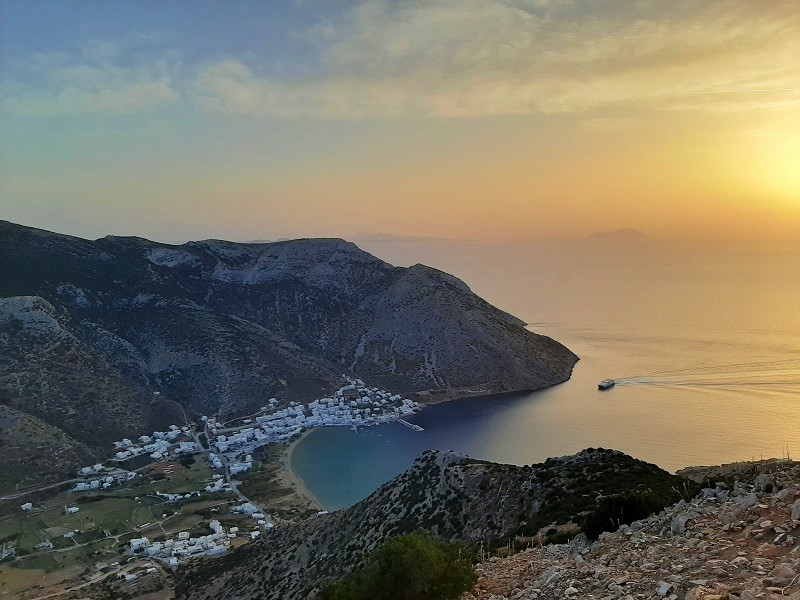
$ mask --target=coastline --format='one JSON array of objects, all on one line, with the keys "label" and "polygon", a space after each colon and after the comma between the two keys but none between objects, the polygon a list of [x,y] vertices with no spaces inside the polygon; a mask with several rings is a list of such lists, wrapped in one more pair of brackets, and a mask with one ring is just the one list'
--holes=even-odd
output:
[{"label": "coastline", "polygon": [[423,406],[420,410],[424,410],[425,406],[430,406],[462,400],[507,396],[526,395],[546,388],[539,388],[532,390],[521,390],[503,391],[481,390],[472,391],[459,388],[454,388],[443,391],[425,391],[408,394],[408,398],[413,398]]},{"label": "coastline", "polygon": [[291,468],[291,459],[295,449],[315,428],[311,428],[302,432],[300,436],[290,442],[283,450],[280,457],[280,467],[279,474],[284,485],[293,489],[297,495],[307,502],[309,509],[321,511],[326,510],[319,500],[310,491],[300,476]]},{"label": "coastline", "polygon": [[[525,395],[551,388],[569,382],[572,378],[574,370],[574,365],[568,377],[564,380],[551,383],[534,388],[507,389],[497,390],[491,388],[487,389],[471,389],[467,387],[457,387],[433,390],[425,390],[406,394],[407,398],[412,398],[423,405],[434,405],[464,399]],[[472,387],[482,387],[478,385]]]},{"label": "coastline", "polygon": [[[297,446],[318,427],[314,427],[304,431],[297,437],[283,447],[279,457],[279,467],[278,476],[282,485],[292,489],[297,497],[306,504],[307,510],[324,511],[328,510],[308,488],[304,481],[292,468],[292,456]],[[501,391],[461,388],[450,388],[433,392],[426,391],[407,394],[407,397],[414,399],[422,404],[420,412],[429,406],[461,400],[508,396],[526,396],[531,393],[557,385],[565,382],[559,382],[531,390],[505,390]]]}]

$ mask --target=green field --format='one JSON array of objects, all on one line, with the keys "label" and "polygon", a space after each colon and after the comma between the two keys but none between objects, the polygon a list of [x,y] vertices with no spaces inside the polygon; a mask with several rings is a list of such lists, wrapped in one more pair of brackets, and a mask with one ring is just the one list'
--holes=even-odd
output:
[{"label": "green field", "polygon": [[242,482],[239,488],[245,495],[263,503],[269,503],[291,494],[293,490],[282,485],[278,475],[280,468],[280,457],[284,447],[278,444],[265,446],[256,450],[254,454],[256,461],[251,470],[241,476]]},{"label": "green field", "polygon": [[[213,478],[214,471],[204,458],[197,456],[183,464],[160,465],[123,485],[101,490],[82,492],[66,491],[34,501],[34,511],[22,512],[17,504],[10,505],[9,512],[0,516],[0,542],[15,542],[18,559],[0,564],[0,598],[15,597],[23,590],[43,589],[50,585],[60,585],[61,581],[79,582],[100,561],[109,563],[126,560],[124,549],[131,538],[146,535],[152,539],[163,538],[181,531],[206,532],[212,512],[229,517],[226,504],[232,497],[223,494],[203,495],[181,503],[167,503],[155,493],[184,494],[203,490]],[[54,544],[54,550],[35,549],[36,545],[48,540]],[[65,509],[76,505],[80,510],[69,515]],[[73,538],[63,538],[66,532],[75,532]],[[170,515],[167,520],[162,519],[163,514]]]},{"label": "green field", "polygon": [[[96,550],[103,550],[125,542],[140,527],[149,523],[155,524],[162,520],[162,514],[172,515],[178,508],[177,504],[166,504],[155,493],[186,493],[202,490],[214,474],[210,466],[204,459],[198,458],[188,466],[178,464],[172,465],[172,472],[164,476],[136,478],[124,486],[93,492],[66,492],[48,500],[29,514],[17,510],[0,518],[0,541],[17,541],[17,555],[40,553],[34,546],[49,539],[57,550],[65,550],[57,555],[92,553]],[[37,565],[29,568],[53,568],[55,560],[45,553],[40,562],[39,557],[27,559]],[[73,514],[66,514],[66,506],[77,506],[81,510]],[[187,519],[183,521],[193,527],[199,522],[198,518]],[[77,531],[73,539],[64,538],[64,533]],[[107,536],[122,536],[131,534],[118,540],[109,540]],[[68,550],[86,543],[78,552]],[[225,497],[219,496],[216,500],[221,503]],[[173,518],[179,521],[184,515]]]},{"label": "green field", "polygon": [[164,479],[153,481],[133,487],[134,495],[153,494],[157,492],[166,493],[188,493],[204,489],[205,485],[212,480],[214,472],[206,460],[198,458],[188,468],[179,464],[173,467],[171,474]]}]

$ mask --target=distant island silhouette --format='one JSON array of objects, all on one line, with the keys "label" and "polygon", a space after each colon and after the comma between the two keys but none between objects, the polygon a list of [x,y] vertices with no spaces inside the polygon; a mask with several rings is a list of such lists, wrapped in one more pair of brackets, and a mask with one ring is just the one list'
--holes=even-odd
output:
[{"label": "distant island silhouette", "polygon": [[433,237],[398,235],[383,233],[375,233],[362,231],[349,238],[355,242],[470,242],[474,240],[461,239]]}]

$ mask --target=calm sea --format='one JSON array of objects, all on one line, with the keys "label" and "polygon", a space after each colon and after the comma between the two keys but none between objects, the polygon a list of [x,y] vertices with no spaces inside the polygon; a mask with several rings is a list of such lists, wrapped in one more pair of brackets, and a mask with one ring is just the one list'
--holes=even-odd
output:
[{"label": "calm sea", "polygon": [[[489,302],[529,322],[531,330],[559,339],[581,357],[570,382],[536,393],[455,401],[426,408],[412,420],[426,429],[418,434],[396,423],[360,430],[325,428],[313,432],[295,450],[292,467],[328,510],[351,505],[408,467],[423,449],[450,449],[497,462],[527,464],[590,447],[615,448],[673,471],[686,466],[800,453],[800,248],[672,247],[651,242],[615,243],[585,241],[571,244],[377,243],[360,245],[386,261],[403,266],[421,262],[459,276]],[[608,392],[597,392],[597,383],[605,377],[622,378],[622,383]]]}]

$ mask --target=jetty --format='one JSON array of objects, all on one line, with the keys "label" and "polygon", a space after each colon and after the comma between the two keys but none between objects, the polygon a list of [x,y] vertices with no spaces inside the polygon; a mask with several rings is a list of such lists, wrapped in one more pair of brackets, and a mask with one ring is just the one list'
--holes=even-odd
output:
[{"label": "jetty", "polygon": [[425,429],[418,425],[409,422],[401,418],[397,418],[396,421],[414,431],[420,432],[425,431],[423,430]]}]

